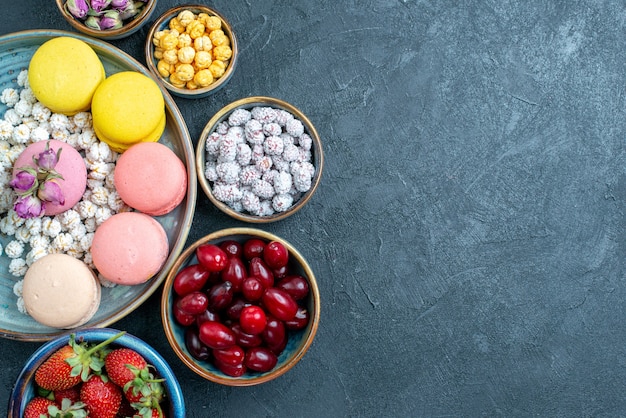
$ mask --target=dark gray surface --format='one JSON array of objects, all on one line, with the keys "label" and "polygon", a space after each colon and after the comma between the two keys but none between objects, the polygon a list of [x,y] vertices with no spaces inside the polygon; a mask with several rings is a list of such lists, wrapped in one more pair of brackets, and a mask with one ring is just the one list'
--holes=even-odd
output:
[{"label": "dark gray surface", "polygon": [[[626,70],[626,11],[624,1],[482,1],[448,2],[420,1],[215,1],[209,4],[228,17],[240,41],[241,55],[237,72],[223,91],[202,101],[176,99],[195,141],[210,117],[225,104],[250,95],[268,95],[291,102],[309,116],[323,139],[327,161],[322,185],[308,206],[290,219],[261,227],[288,239],[310,262],[320,284],[323,314],[317,338],[303,360],[285,376],[256,388],[230,388],[204,381],[186,368],[169,348],[159,320],[159,292],[134,313],[114,325],[151,342],[171,363],[182,383],[190,417],[443,416],[623,416],[626,412],[625,246],[626,160]],[[1,33],[38,28],[70,29],[50,1],[20,0],[0,14]],[[39,344],[1,341],[0,404],[5,404],[21,365]],[[190,242],[218,228],[243,225],[218,212],[200,191]],[[111,42],[144,62],[142,51],[147,28],[126,40]],[[155,17],[178,2],[161,0]]]}]

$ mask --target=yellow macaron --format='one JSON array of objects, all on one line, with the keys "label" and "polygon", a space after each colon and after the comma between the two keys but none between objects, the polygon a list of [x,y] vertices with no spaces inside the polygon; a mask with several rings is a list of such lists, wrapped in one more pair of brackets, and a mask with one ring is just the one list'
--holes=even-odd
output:
[{"label": "yellow macaron", "polygon": [[38,47],[30,61],[28,71],[29,84],[37,100],[54,112],[65,114],[69,116],[89,109],[94,92],[106,76],[103,64],[93,49],[84,41],[68,36],[62,36],[48,40]]},{"label": "yellow macaron", "polygon": [[112,75],[105,79],[98,87],[93,96],[91,108],[94,130],[99,139],[107,143],[114,151],[122,152],[138,142],[155,142],[159,140],[166,126],[165,104],[162,92],[154,80],[138,72],[130,71],[124,71]]}]

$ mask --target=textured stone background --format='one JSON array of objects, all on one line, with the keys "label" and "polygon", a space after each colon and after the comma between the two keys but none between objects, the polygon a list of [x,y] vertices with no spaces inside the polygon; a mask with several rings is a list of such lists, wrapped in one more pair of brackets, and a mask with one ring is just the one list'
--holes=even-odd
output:
[{"label": "textured stone background", "polygon": [[[261,227],[288,239],[309,259],[321,287],[323,316],[316,340],[299,365],[278,380],[253,388],[229,388],[206,382],[185,368],[167,345],[158,314],[160,291],[135,312],[115,325],[154,344],[170,362],[183,384],[190,417],[447,416],[620,416],[626,412],[626,307],[624,209],[626,202],[625,150],[626,10],[624,1],[355,1],[217,0],[209,3],[229,19],[240,41],[241,55],[236,74],[222,92],[203,100],[176,99],[194,141],[212,115],[228,102],[251,95],[275,96],[295,105],[311,118],[325,143],[326,163],[323,184],[308,206],[290,219]],[[71,29],[59,16],[52,1],[20,0],[0,13],[0,33],[39,28]],[[39,344],[1,341],[0,405],[5,404],[21,365]],[[188,243],[219,228],[243,225],[217,211],[199,190],[196,214]],[[111,42],[142,61],[146,28],[128,39]],[[179,2],[160,0],[155,16]]]}]

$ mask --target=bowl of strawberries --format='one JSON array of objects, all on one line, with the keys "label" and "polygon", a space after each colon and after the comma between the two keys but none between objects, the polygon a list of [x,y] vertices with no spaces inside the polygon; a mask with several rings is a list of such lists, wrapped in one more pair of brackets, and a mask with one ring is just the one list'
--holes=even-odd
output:
[{"label": "bowl of strawberries", "polygon": [[88,328],[51,340],[39,348],[28,360],[17,379],[10,396],[8,417],[73,416],[152,417],[185,418],[185,406],[181,388],[171,368],[158,352],[141,339],[125,332],[109,328]]}]

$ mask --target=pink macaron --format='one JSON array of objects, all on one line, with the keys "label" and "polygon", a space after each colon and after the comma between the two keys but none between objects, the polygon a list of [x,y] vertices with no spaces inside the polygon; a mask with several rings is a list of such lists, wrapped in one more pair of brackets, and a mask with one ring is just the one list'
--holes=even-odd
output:
[{"label": "pink macaron", "polygon": [[132,146],[121,155],[116,164],[114,175],[114,183],[117,191],[123,201],[132,208],[152,216],[161,216],[170,212],[180,204],[186,195],[187,183],[187,174],[185,166],[178,156],[169,147],[157,142],[142,142]]},{"label": "pink macaron", "polygon": [[150,216],[139,212],[121,212],[110,217],[97,228],[92,241],[91,252],[93,263],[100,274],[106,279],[114,283],[125,285],[137,285],[145,282],[159,272],[168,257],[169,251],[168,238],[166,232],[159,222]]},{"label": "pink macaron", "polygon": [[51,216],[59,214],[71,209],[74,205],[80,201],[85,191],[87,182],[87,170],[85,162],[83,158],[77,150],[70,145],[61,141],[55,140],[47,140],[33,143],[26,148],[19,156],[14,163],[13,176],[23,167],[37,167],[32,157],[36,157],[49,146],[51,150],[56,151],[61,149],[58,162],[54,168],[63,178],[54,180],[60,187],[65,200],[63,205],[50,202],[46,203],[45,211],[45,215]]}]

